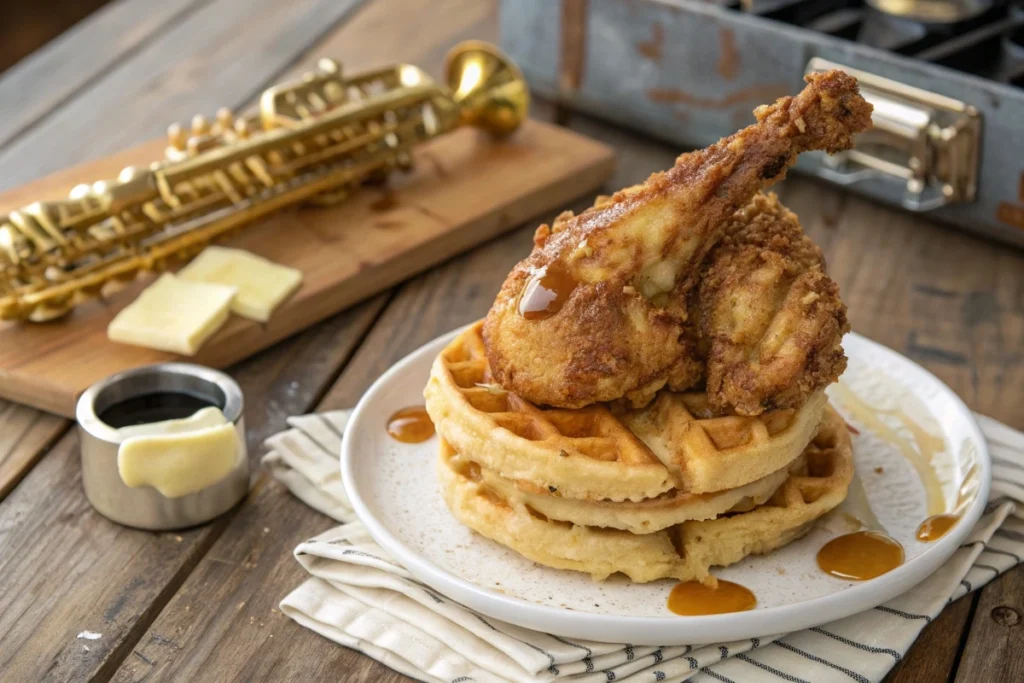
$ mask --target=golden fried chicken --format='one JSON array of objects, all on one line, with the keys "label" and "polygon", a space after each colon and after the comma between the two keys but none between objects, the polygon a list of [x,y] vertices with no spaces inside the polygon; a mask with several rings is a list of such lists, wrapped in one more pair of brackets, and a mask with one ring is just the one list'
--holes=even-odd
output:
[{"label": "golden fried chicken", "polygon": [[701,377],[702,365],[684,328],[687,318],[686,301],[698,278],[701,262],[720,238],[727,220],[763,187],[783,177],[799,153],[811,149],[833,152],[851,148],[853,135],[870,127],[871,106],[859,94],[855,79],[839,71],[807,76],[808,85],[796,97],[785,97],[755,110],[757,123],[705,149],[681,155],[672,169],[652,175],[645,183],[620,192],[579,215],[562,214],[552,227],[542,226],[536,231],[534,251],[511,271],[485,321],[484,334],[490,366],[498,383],[534,403],[573,408],[623,398],[642,406],[665,384],[677,389],[689,387]]},{"label": "golden fried chicken", "polygon": [[845,305],[840,298],[837,284],[825,273],[823,253],[804,233],[796,215],[784,207],[773,193],[758,195],[726,224],[723,237],[706,259],[696,293],[696,317],[701,355],[706,358],[706,385],[710,406],[717,411],[756,416],[769,409],[802,406],[808,396],[838,379],[847,362],[840,343],[843,334],[849,331]]}]

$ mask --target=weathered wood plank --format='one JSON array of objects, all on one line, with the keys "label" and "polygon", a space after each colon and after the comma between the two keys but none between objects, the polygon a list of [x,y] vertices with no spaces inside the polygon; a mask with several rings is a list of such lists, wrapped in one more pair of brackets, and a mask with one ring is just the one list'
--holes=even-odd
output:
[{"label": "weathered wood plank", "polygon": [[5,3],[4,8],[4,22],[0,24],[0,74],[43,47],[105,5],[110,0],[52,0],[44,4],[26,3]]},{"label": "weathered wood plank", "polygon": [[118,68],[121,62],[160,32],[165,31],[206,0],[165,0],[157,4],[147,0],[119,0],[103,7],[9,69],[0,78],[0,148],[30,127],[37,125],[56,108],[108,72]]},{"label": "weathered wood plank", "polygon": [[1019,567],[997,579],[983,589],[956,674],[955,682],[960,683],[999,681],[1011,682],[1024,680],[1024,657],[1020,656],[1024,648],[1024,571]]},{"label": "weathered wood plank", "polygon": [[211,115],[218,106],[238,107],[250,101],[325,32],[345,18],[358,4],[358,0],[210,0],[167,30],[156,35],[119,68],[104,75],[37,126],[24,133],[0,152],[0,186],[7,188],[71,164],[75,164],[162,135],[168,124],[176,120],[187,123],[196,112]]},{"label": "weathered wood plank", "polygon": [[42,455],[71,425],[67,420],[20,405],[0,400],[0,500],[2,500]]},{"label": "weathered wood plank", "polygon": [[[0,505],[0,630],[0,670],[5,680],[105,680],[130,652],[135,643],[227,524],[231,514],[209,525],[176,533],[154,533],[128,529],[105,520],[90,508],[82,492],[76,431],[65,436]],[[248,444],[254,462],[258,457],[263,437],[284,427],[283,415],[306,412],[320,397],[336,370],[344,364],[385,303],[387,296],[378,297],[249,360],[233,371],[247,395],[246,420],[251,427]],[[98,641],[77,640],[75,635],[86,630],[104,634]]]},{"label": "weathered wood plank", "polygon": [[885,679],[885,683],[923,683],[948,680],[958,658],[961,640],[969,627],[973,604],[979,598],[975,593],[965,597],[949,606],[930,624],[924,628],[919,637],[901,662],[896,665]]},{"label": "weathered wood plank", "polygon": [[497,42],[497,15],[496,0],[374,0],[365,5],[337,30],[328,34],[298,62],[298,70],[311,69],[319,57],[331,57],[340,61],[345,69],[355,71],[400,62],[408,62],[421,67],[436,77],[440,75],[444,56],[453,45],[462,40],[474,38]]}]

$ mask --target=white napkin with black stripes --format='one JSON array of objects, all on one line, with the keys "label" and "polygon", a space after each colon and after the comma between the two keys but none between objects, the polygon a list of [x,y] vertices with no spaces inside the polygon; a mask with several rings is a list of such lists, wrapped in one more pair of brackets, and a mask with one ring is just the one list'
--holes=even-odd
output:
[{"label": "white napkin with black stripes", "polygon": [[991,502],[970,536],[945,565],[923,583],[893,601],[863,613],[799,632],[707,646],[650,647],[575,641],[514,626],[475,613],[418,582],[371,539],[350,508],[341,483],[338,458],[348,410],[290,418],[291,429],[268,439],[264,465],[301,500],[343,524],[300,544],[293,552],[311,576],[281,602],[281,610],[299,623],[336,642],[358,650],[411,677],[425,681],[449,683],[481,682],[612,681],[766,681],[869,683],[879,681],[902,658],[921,630],[948,604],[1022,562],[1024,555],[1024,516],[1015,511],[1014,501],[1024,504],[1024,434],[984,416],[976,416],[987,439],[994,463]]}]

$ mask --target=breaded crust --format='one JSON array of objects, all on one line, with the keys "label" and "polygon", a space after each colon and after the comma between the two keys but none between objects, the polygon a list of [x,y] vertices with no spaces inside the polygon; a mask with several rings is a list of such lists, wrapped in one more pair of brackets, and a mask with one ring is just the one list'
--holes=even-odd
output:
[{"label": "breaded crust", "polygon": [[[686,335],[688,297],[699,277],[701,263],[720,238],[730,217],[763,187],[783,177],[800,152],[816,148],[832,152],[851,148],[853,135],[870,127],[871,106],[859,95],[855,79],[839,71],[807,76],[808,85],[801,93],[755,109],[757,123],[709,147],[680,156],[672,169],[652,175],[645,183],[619,192],[579,215],[562,214],[553,226],[538,229],[533,253],[515,267],[506,280],[485,322],[484,337],[494,377],[504,386],[533,403],[572,408],[624,398],[641,406],[667,383],[680,390],[700,380],[701,370],[691,338]],[[563,269],[575,285],[561,309],[544,320],[528,320],[518,313],[518,302],[528,281],[551,268]]]}]

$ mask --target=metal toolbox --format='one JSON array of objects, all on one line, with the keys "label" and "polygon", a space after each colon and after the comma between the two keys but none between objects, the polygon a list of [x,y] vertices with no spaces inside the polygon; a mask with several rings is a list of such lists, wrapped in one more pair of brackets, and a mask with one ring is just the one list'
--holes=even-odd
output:
[{"label": "metal toolbox", "polygon": [[561,103],[684,146],[704,146],[752,122],[754,106],[799,90],[807,71],[839,67],[856,76],[875,109],[873,130],[861,136],[856,150],[831,157],[805,154],[796,168],[864,194],[1015,245],[1024,246],[1024,2],[968,0],[768,0],[703,2],[680,0],[502,0],[500,19],[502,45],[520,66],[536,92]]}]

